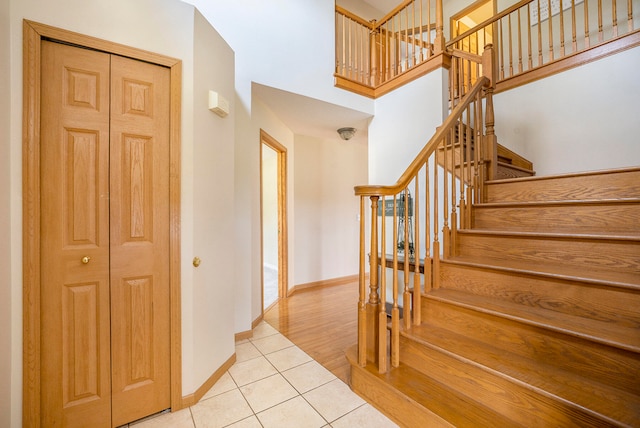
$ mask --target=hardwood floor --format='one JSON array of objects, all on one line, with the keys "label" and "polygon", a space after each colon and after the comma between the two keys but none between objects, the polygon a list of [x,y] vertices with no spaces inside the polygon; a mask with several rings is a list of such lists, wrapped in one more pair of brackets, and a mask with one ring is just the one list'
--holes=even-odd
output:
[{"label": "hardwood floor", "polygon": [[280,300],[264,314],[264,320],[279,331],[317,361],[343,381],[348,383],[350,370],[345,354],[346,349],[357,343],[357,314],[358,286],[357,282],[347,284],[302,290],[285,299]]}]

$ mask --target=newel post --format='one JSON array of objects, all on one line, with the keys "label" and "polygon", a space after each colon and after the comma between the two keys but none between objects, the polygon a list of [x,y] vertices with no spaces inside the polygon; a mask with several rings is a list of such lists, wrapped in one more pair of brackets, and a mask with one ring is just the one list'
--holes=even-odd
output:
[{"label": "newel post", "polygon": [[482,57],[482,61],[483,75],[489,79],[489,82],[485,89],[486,108],[485,117],[485,132],[483,152],[484,152],[484,160],[486,167],[484,179],[493,180],[497,178],[497,140],[494,128],[495,120],[494,116],[493,97],[496,81],[496,73],[497,69],[495,59],[494,49],[492,44],[488,44],[485,48]]},{"label": "newel post", "polygon": [[367,342],[366,351],[367,359],[374,362],[378,361],[377,355],[378,345],[378,316],[380,301],[378,290],[379,283],[378,278],[379,265],[378,252],[378,210],[379,196],[371,196],[371,233],[370,256],[370,282],[369,299],[366,306],[366,315],[367,321],[366,330]]},{"label": "newel post", "polygon": [[445,41],[443,29],[443,0],[436,0],[436,33],[435,38],[433,44],[434,48],[433,54],[439,54],[445,50]]},{"label": "newel post", "polygon": [[365,236],[365,196],[360,196],[360,238],[359,242],[360,248],[359,273],[359,289],[358,312],[358,364],[363,367],[366,366],[366,281],[365,269],[366,263]]}]

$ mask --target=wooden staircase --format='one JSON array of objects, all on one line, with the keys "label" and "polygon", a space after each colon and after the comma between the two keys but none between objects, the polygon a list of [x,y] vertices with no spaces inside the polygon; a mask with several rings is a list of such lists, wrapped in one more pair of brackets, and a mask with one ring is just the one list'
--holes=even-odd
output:
[{"label": "wooden staircase", "polygon": [[399,345],[400,365],[381,374],[373,362],[361,367],[357,362],[355,348],[346,352],[352,366],[351,387],[402,426],[516,426],[537,427],[602,426],[640,426],[640,167],[616,170],[545,177],[525,177],[486,182],[484,203],[472,206],[472,228],[459,231],[452,256],[440,260],[439,287],[421,295],[422,323],[402,330]]},{"label": "wooden staircase", "polygon": [[[457,178],[460,178],[461,164],[466,161],[468,156],[472,161],[475,157],[475,130],[464,124],[458,124],[454,129],[453,136],[447,140],[446,145],[438,149],[438,162],[440,166],[444,165],[446,158],[445,151],[451,166],[455,170]],[[497,150],[497,179],[503,179],[535,176],[532,162],[502,145],[498,143],[496,144]],[[473,176],[475,172],[475,163],[471,161],[471,170],[469,175]],[[468,144],[469,150],[466,149]],[[462,143],[462,151],[460,146]],[[459,159],[462,155],[463,159]]]}]

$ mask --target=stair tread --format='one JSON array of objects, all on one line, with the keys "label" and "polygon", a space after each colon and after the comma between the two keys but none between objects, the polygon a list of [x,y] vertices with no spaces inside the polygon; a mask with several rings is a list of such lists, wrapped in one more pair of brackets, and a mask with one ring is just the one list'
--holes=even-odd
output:
[{"label": "stair tread", "polygon": [[565,314],[536,307],[532,307],[494,298],[472,294],[464,291],[441,288],[430,292],[426,297],[444,301],[476,310],[487,312],[511,319],[587,340],[630,351],[640,353],[640,332],[633,328],[623,328],[606,322]]},{"label": "stair tread", "polygon": [[617,271],[612,271],[586,270],[582,268],[573,267],[569,265],[561,266],[537,263],[537,264],[520,261],[506,260],[500,260],[499,263],[494,259],[482,258],[470,256],[456,256],[442,261],[445,263],[456,263],[485,268],[507,271],[513,271],[533,275],[546,276],[565,280],[586,282],[603,286],[607,286],[623,288],[636,291],[640,291],[640,275],[632,273]]},{"label": "stair tread", "polygon": [[602,240],[621,241],[640,242],[640,237],[633,235],[591,234],[572,233],[552,232],[537,232],[515,231],[507,231],[488,229],[460,229],[457,233],[472,235],[486,235],[510,237],[536,238],[545,239],[550,239],[593,240],[604,241]]},{"label": "stair tread", "polygon": [[485,181],[485,200],[494,202],[543,200],[594,200],[602,198],[619,198],[626,197],[637,198],[640,194],[640,167],[633,167],[599,171],[594,171],[553,175],[522,177],[500,177],[500,179]]},{"label": "stair tread", "polygon": [[504,180],[488,180],[484,183],[487,184],[502,183],[510,181],[520,182],[523,181],[533,181],[552,180],[560,178],[582,177],[606,174],[613,174],[631,172],[640,172],[640,167],[624,167],[614,169],[589,171],[566,173],[546,175],[541,176],[525,177],[516,178]]},{"label": "stair tread", "polygon": [[490,208],[513,207],[527,207],[550,206],[561,206],[584,205],[598,205],[621,204],[635,204],[640,203],[640,198],[616,198],[614,199],[593,199],[571,200],[528,201],[491,202],[486,202],[474,204],[474,208]]},{"label": "stair tread", "polygon": [[531,169],[526,168],[509,163],[508,162],[498,161],[498,165],[502,167],[510,168],[511,169],[515,169],[524,172],[532,174],[530,175],[535,175],[535,171]]},{"label": "stair tread", "polygon": [[[476,402],[473,398],[454,390],[423,373],[401,362],[398,368],[388,365],[386,373],[380,374],[375,364],[368,364],[364,368],[370,375],[382,380],[409,398],[439,415],[456,426],[519,426],[514,421]],[[357,366],[357,351],[355,346],[347,350],[346,355],[353,367]]]},{"label": "stair tread", "polygon": [[541,233],[551,233],[561,231],[565,233],[575,233],[601,236],[620,235],[640,238],[640,226],[636,220],[640,214],[640,198],[618,198],[616,199],[586,200],[556,201],[527,201],[493,202],[474,204],[473,209],[473,230],[527,231]]},{"label": "stair tread", "polygon": [[533,171],[533,163],[516,152],[500,144],[497,144],[497,152],[498,160],[504,159],[508,161],[507,163],[509,164],[518,166],[527,170]]},{"label": "stair tread", "polygon": [[639,397],[630,393],[554,367],[538,360],[535,361],[491,346],[466,336],[465,336],[425,323],[420,326],[415,326],[400,333],[406,338],[422,345],[446,354],[465,364],[470,364],[511,380],[527,388],[531,388],[544,395],[555,397],[570,405],[590,410],[612,421],[622,421],[628,423],[640,420],[640,406],[627,406],[623,404],[638,402]]},{"label": "stair tread", "polygon": [[[633,276],[640,276],[640,236],[589,235],[582,233],[560,233],[484,230],[465,229],[458,231],[454,250],[457,255],[485,258],[491,263],[499,264],[505,259],[519,263],[527,263],[545,270],[549,267],[553,271],[570,266],[584,270],[584,276],[606,279],[608,274],[621,271]],[[631,283],[638,283],[638,279],[631,278]]]}]

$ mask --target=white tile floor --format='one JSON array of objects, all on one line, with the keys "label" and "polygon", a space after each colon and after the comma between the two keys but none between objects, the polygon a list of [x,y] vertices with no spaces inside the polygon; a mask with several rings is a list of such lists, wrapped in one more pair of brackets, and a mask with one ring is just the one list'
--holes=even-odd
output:
[{"label": "white tile floor", "polygon": [[354,428],[358,427],[377,428],[397,427],[394,423],[350,390],[350,388],[267,323],[263,322],[255,329],[253,338],[235,343],[237,361],[205,395],[200,402],[189,408],[173,413],[167,413],[129,425],[136,428],[216,428],[220,427],[255,428],[320,428],[324,427],[343,428]]}]

